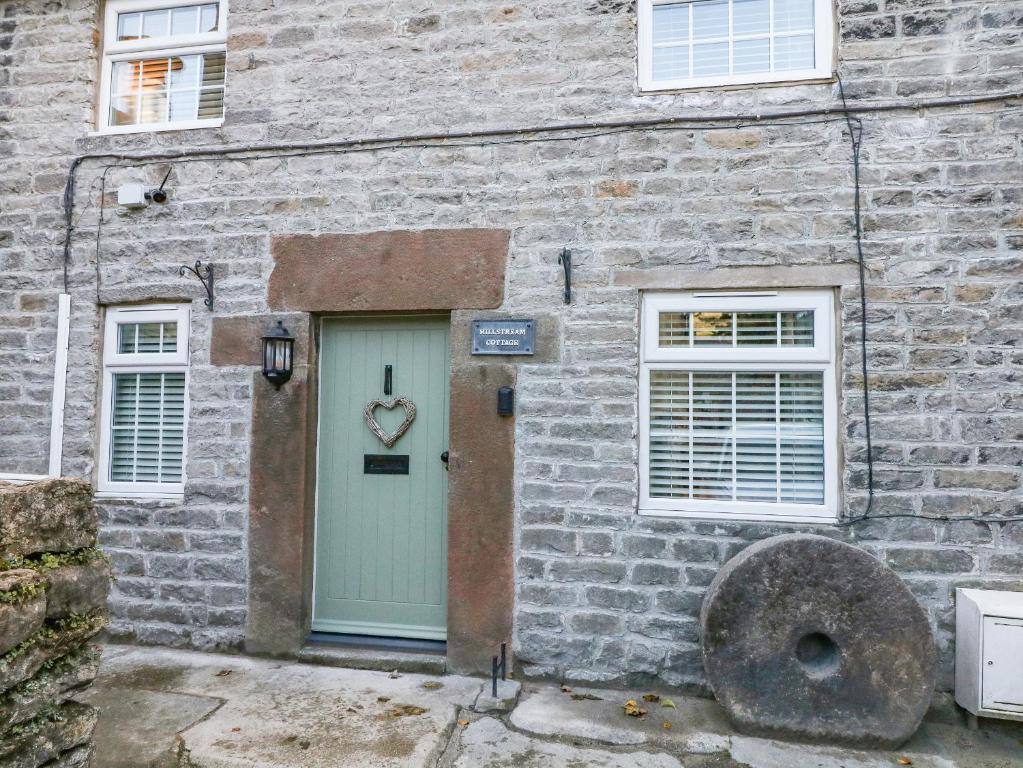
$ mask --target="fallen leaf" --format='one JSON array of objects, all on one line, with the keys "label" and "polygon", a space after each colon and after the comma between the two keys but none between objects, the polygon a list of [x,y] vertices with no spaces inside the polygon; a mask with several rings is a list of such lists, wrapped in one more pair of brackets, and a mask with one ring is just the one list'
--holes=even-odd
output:
[{"label": "fallen leaf", "polygon": [[662,728],[666,730],[671,730],[673,725],[669,722],[665,721],[662,725]]},{"label": "fallen leaf", "polygon": [[289,744],[298,741],[298,736],[294,735],[289,735],[282,740],[282,743]]},{"label": "fallen leaf", "polygon": [[377,701],[381,703],[385,703],[390,701],[390,697],[384,696],[377,696]]},{"label": "fallen leaf", "polygon": [[463,719],[457,721],[459,726],[464,728],[468,726],[470,722],[471,721]]},{"label": "fallen leaf", "polygon": [[907,766],[913,765],[913,761],[906,757],[900,757],[896,762],[900,765]]},{"label": "fallen leaf", "polygon": [[231,727],[231,732],[239,732],[242,730],[241,727],[233,727],[232,729]]},{"label": "fallen leaf", "polygon": [[602,700],[601,697],[588,693],[573,693],[570,698],[577,701],[586,700],[591,700],[598,701]]},{"label": "fallen leaf", "polygon": [[660,701],[660,696],[656,694],[649,693],[642,696],[643,701],[649,703],[655,703]]},{"label": "fallen leaf", "polygon": [[443,687],[443,683],[436,681],[425,681],[427,682],[422,683],[421,687],[427,690],[434,690],[439,689]]},{"label": "fallen leaf", "polygon": [[672,700],[667,698],[663,698],[660,702],[662,707],[676,709],[676,705]]},{"label": "fallen leaf", "polygon": [[623,707],[624,712],[627,716],[634,717],[641,717],[647,714],[647,710],[640,708],[636,700],[628,700]]},{"label": "fallen leaf", "polygon": [[309,748],[311,744],[311,742],[307,740],[303,740],[299,742],[299,747],[304,750]]},{"label": "fallen leaf", "polygon": [[398,704],[385,713],[386,716],[396,718],[411,716],[417,716],[426,713],[428,709],[416,705],[406,704]]},{"label": "fallen leaf", "polygon": [[228,669],[223,669],[215,673],[215,676],[220,677],[224,677],[232,674],[232,670]]}]

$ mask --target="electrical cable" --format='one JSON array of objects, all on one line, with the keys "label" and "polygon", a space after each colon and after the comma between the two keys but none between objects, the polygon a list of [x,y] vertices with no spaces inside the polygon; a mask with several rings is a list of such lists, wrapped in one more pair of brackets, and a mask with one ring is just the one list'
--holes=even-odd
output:
[{"label": "electrical cable", "polygon": [[[860,169],[860,153],[862,145],[863,127],[861,120],[856,126],[848,111],[845,115],[851,144],[854,190],[853,204],[855,241],[858,267],[860,310],[860,341],[864,428],[865,436],[867,479],[867,502],[863,513],[859,516],[846,519],[843,523],[848,525],[868,519],[871,513],[874,499],[873,460],[870,400],[870,390],[868,377],[867,346],[866,268],[862,240],[861,196]],[[844,107],[847,102],[841,75],[836,73],[841,101]]]}]

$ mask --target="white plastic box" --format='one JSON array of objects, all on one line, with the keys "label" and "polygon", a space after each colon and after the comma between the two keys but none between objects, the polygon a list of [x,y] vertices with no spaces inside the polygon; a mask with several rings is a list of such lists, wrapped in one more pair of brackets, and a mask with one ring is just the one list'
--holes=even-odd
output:
[{"label": "white plastic box", "polygon": [[959,705],[974,715],[1023,721],[1023,593],[991,590],[957,589],[956,614],[956,646],[955,699]]}]

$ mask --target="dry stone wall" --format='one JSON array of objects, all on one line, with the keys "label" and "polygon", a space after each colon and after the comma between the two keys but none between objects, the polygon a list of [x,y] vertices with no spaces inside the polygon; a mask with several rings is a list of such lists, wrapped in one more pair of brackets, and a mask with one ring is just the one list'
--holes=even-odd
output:
[{"label": "dry stone wall", "polygon": [[0,764],[7,768],[80,768],[90,765],[96,712],[92,706],[74,701],[75,694],[89,685],[98,673],[100,651],[92,641],[106,623],[110,574],[108,560],[95,548],[98,521],[89,484],[75,480],[48,480],[25,485],[0,483]]},{"label": "dry stone wall", "polygon": [[[187,482],[184,500],[101,501],[102,539],[118,577],[111,596],[113,638],[205,648],[238,648],[244,637],[251,369],[210,366],[210,321],[198,284],[178,277],[177,266],[199,259],[217,265],[217,316],[264,313],[273,234],[479,227],[511,229],[505,312],[551,316],[561,326],[561,363],[521,368],[516,418],[517,656],[534,673],[608,681],[630,678],[701,686],[697,616],[704,591],[723,562],[749,543],[783,531],[812,531],[854,542],[898,570],[924,606],[940,643],[942,687],[952,684],[955,586],[1023,588],[1023,524],[922,521],[920,514],[989,517],[1020,512],[1023,435],[1023,217],[1023,113],[1018,102],[863,116],[862,190],[868,293],[868,366],[873,387],[876,512],[908,515],[846,529],[639,517],[636,513],[638,292],[614,282],[619,272],[780,266],[801,269],[854,261],[850,144],[843,120],[710,131],[635,132],[567,141],[173,164],[167,204],[133,212],[117,208],[114,191],[121,182],[161,182],[167,165],[125,167],[108,172],[100,238],[101,164],[86,165],[80,175],[69,282],[73,307],[64,473],[94,477],[101,320],[96,302],[193,299]],[[71,157],[81,154],[391,135],[575,121],[824,108],[840,103],[837,82],[646,95],[636,90],[635,7],[623,0],[427,0],[421,3],[302,0],[231,0],[225,125],[222,129],[119,136],[92,136],[98,82],[95,0],[0,0],[0,470],[45,471],[57,295],[62,286],[61,195]],[[837,0],[838,64],[847,97],[855,103],[1016,91],[1023,62],[1022,0]],[[866,475],[857,289],[845,287],[840,297],[843,505],[852,515],[864,509]],[[574,251],[574,302],[564,306],[557,255],[566,244]]]}]

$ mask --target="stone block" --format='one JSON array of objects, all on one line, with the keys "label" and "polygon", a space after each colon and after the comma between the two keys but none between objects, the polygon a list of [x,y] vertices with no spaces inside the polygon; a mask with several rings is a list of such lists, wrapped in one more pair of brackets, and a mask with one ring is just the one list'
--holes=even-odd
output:
[{"label": "stone block", "polygon": [[63,552],[95,546],[99,519],[93,505],[91,485],[81,480],[61,478],[44,480],[22,485],[0,482],[0,556],[16,556],[47,552]]},{"label": "stone block", "polygon": [[17,569],[0,573],[0,597],[9,601],[0,601],[0,654],[5,653],[16,646],[35,633],[42,627],[46,612],[46,596],[44,579],[35,571],[28,569]]},{"label": "stone block", "polygon": [[66,565],[46,573],[49,584],[46,603],[46,618],[59,618],[74,613],[87,613],[104,607],[110,590],[110,566],[104,558],[97,558],[88,563],[75,565]]},{"label": "stone block", "polygon": [[51,627],[52,631],[35,635],[35,640],[21,652],[13,656],[8,655],[0,656],[0,690],[7,690],[33,676],[46,662],[60,658],[76,650],[102,630],[106,623],[105,616],[97,614],[90,617],[67,623],[58,621]]},{"label": "stone block", "polygon": [[0,731],[33,718],[48,705],[63,703],[77,690],[94,680],[99,669],[100,657],[99,647],[89,645],[79,651],[69,654],[41,670],[31,678],[15,686],[0,697]]},{"label": "stone block", "polygon": [[51,715],[45,714],[25,726],[24,735],[19,734],[0,741],[0,763],[6,768],[38,768],[59,759],[68,752],[89,742],[94,731],[98,713],[92,706],[74,702],[66,702]]}]

